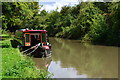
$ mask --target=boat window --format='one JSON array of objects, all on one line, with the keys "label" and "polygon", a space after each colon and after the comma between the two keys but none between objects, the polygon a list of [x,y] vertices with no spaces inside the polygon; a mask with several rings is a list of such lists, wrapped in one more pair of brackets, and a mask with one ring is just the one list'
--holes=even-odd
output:
[{"label": "boat window", "polygon": [[42,33],[42,42],[46,42],[45,33]]},{"label": "boat window", "polygon": [[34,35],[36,39],[39,39],[40,38],[39,35]]},{"label": "boat window", "polygon": [[26,34],[26,42],[30,42],[29,38],[29,34]]}]

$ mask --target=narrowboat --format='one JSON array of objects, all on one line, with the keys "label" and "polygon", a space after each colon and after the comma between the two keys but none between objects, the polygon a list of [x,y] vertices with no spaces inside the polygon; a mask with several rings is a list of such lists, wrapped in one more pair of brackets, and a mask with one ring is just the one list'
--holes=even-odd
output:
[{"label": "narrowboat", "polygon": [[44,56],[45,57],[51,54],[51,45],[48,40],[47,31],[45,30],[33,30],[23,29],[19,31],[22,32],[22,37],[21,38],[22,42],[21,49],[22,47],[22,52],[24,52],[24,53],[32,55],[36,57],[40,57]]}]

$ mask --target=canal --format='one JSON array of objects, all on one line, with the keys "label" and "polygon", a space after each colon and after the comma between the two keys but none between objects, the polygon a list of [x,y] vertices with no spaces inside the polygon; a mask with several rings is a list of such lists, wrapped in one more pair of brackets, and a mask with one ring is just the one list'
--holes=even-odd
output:
[{"label": "canal", "polygon": [[80,41],[74,40],[69,40],[58,38],[50,38],[50,42],[52,45],[52,53],[51,57],[43,58],[33,58],[33,60],[38,68],[46,67],[46,70],[47,68],[49,72],[54,74],[55,75],[51,77],[54,78],[117,78],[118,76],[118,47],[106,46],[97,45],[93,45],[86,43],[80,43]]}]

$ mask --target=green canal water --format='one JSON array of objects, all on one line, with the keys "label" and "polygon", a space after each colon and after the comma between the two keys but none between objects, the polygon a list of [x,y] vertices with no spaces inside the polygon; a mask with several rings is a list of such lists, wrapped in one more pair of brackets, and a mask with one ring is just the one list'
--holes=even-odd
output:
[{"label": "green canal water", "polygon": [[69,40],[58,38],[50,38],[50,42],[52,45],[52,53],[51,57],[43,58],[33,58],[33,60],[38,68],[46,67],[46,68],[49,72],[54,74],[55,75],[51,77],[53,78],[118,78],[118,49],[120,49],[119,47],[105,46],[98,45],[94,45],[82,43],[79,42],[81,41],[73,40]]}]

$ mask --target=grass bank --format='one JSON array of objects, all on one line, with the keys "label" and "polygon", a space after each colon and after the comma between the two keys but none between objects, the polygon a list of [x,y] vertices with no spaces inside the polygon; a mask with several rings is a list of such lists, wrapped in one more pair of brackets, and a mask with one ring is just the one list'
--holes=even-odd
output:
[{"label": "grass bank", "polygon": [[29,58],[21,54],[18,48],[13,48],[10,41],[11,39],[12,38],[7,38],[4,40],[0,41],[0,46],[2,46],[2,50],[1,48],[2,52],[2,78],[47,78],[51,77],[47,75],[51,74],[49,72],[45,70],[41,70],[36,68],[35,65],[30,57]]}]

